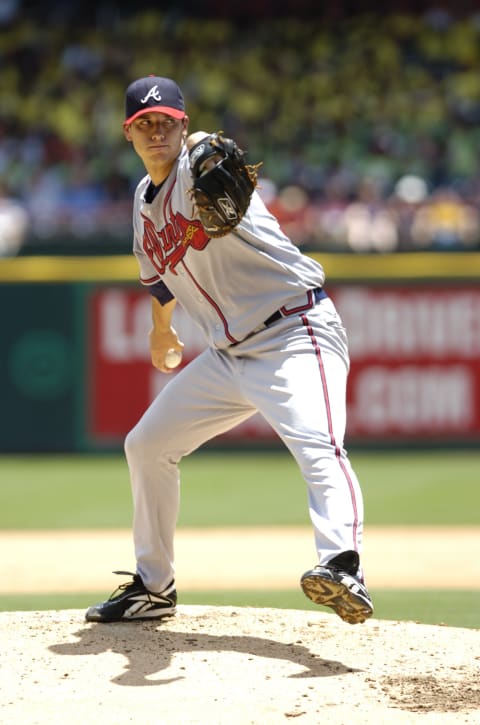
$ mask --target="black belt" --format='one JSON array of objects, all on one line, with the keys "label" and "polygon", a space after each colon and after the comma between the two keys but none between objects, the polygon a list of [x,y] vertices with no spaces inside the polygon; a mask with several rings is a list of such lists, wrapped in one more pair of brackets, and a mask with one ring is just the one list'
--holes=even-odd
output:
[{"label": "black belt", "polygon": [[307,291],[308,301],[306,305],[302,305],[291,309],[281,308],[268,317],[263,323],[264,327],[268,327],[283,317],[287,317],[294,314],[299,314],[304,311],[311,309],[319,301],[328,297],[327,293],[321,287]]},{"label": "black belt", "polygon": [[[243,342],[262,330],[270,326],[283,317],[286,317],[304,312],[313,308],[317,302],[328,297],[327,294],[321,287],[314,289],[306,290],[307,298],[307,303],[293,308],[287,308],[283,306],[271,315],[262,323],[249,333],[242,341]],[[237,341],[232,344],[236,345],[241,341]]]}]

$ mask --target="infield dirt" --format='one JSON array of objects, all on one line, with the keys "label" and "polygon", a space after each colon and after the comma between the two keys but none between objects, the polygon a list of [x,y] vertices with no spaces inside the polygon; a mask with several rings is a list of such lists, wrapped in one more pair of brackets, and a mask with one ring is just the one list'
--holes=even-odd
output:
[{"label": "infield dirt", "polygon": [[176,617],[156,623],[85,624],[81,610],[17,613],[0,613],[3,669],[1,681],[0,722],[33,725],[73,725],[88,722],[110,725],[276,725],[295,721],[307,725],[373,725],[415,723],[423,725],[472,724],[480,722],[480,631],[373,620],[352,627],[331,614],[300,611],[222,607],[180,606]]},{"label": "infield dirt", "polygon": [[[83,725],[87,721],[109,725],[274,725],[295,721],[307,725],[421,725],[480,724],[480,631],[372,619],[361,625],[349,626],[325,610],[312,611],[192,606],[179,606],[177,616],[159,623],[86,624],[83,610],[0,613],[1,663],[0,694],[0,723],[36,725]],[[308,529],[224,530],[179,530],[177,545],[178,580],[183,588],[289,587],[314,560],[312,536]],[[0,592],[65,591],[110,591],[118,582],[108,574],[112,568],[133,566],[129,531],[83,532],[3,532],[0,543],[5,554],[0,563]],[[369,529],[363,559],[371,587],[438,587],[440,573],[449,572],[441,587],[479,588],[479,529],[407,529]]]},{"label": "infield dirt", "polygon": [[[316,563],[312,530],[308,527],[179,529],[176,538],[176,577],[178,590],[235,589],[286,589],[296,587],[301,574]],[[0,533],[0,549],[7,554],[0,558],[0,593],[81,592],[89,591],[110,593],[118,584],[117,578],[110,573],[117,569],[131,571],[135,569],[131,532],[127,530],[68,530],[64,531],[5,531]],[[366,533],[362,560],[368,585],[372,588],[419,589],[480,589],[480,527],[370,527]]]}]

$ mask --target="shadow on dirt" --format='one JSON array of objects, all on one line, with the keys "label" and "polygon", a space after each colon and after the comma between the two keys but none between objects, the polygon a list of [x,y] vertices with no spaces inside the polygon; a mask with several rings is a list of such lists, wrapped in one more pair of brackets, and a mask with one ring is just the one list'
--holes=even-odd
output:
[{"label": "shadow on dirt", "polygon": [[[285,643],[270,639],[246,635],[215,635],[190,631],[179,631],[163,628],[157,623],[144,622],[90,625],[73,633],[78,641],[52,645],[48,649],[55,654],[73,656],[86,656],[112,652],[123,655],[128,661],[125,671],[113,678],[111,682],[126,686],[153,686],[164,685],[188,677],[188,666],[178,668],[186,674],[162,680],[158,675],[169,668],[176,653],[216,653],[227,652],[247,655],[252,661],[252,672],[256,667],[254,658],[259,657],[287,661],[304,668],[299,672],[287,676],[291,678],[313,678],[335,676],[356,671],[336,661],[323,659],[298,642]],[[150,679],[153,675],[157,675],[156,679]]]}]

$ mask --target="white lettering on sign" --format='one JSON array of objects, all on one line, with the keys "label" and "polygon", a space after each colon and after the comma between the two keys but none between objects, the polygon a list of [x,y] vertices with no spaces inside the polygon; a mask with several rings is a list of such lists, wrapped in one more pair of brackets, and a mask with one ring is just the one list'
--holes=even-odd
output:
[{"label": "white lettering on sign", "polygon": [[[151,298],[148,293],[142,292],[133,297],[123,290],[119,289],[110,289],[99,294],[99,315],[100,349],[103,358],[111,362],[151,361],[148,338],[148,333],[152,326],[151,303]],[[184,312],[181,307],[177,306],[174,311],[172,323],[180,338],[185,343],[184,358],[191,359],[200,353],[206,346],[205,338],[200,328]]]},{"label": "white lettering on sign", "polygon": [[424,355],[434,359],[450,358],[461,359],[471,359],[480,356],[480,290],[431,290],[398,292],[394,290],[378,291],[373,288],[349,287],[335,290],[335,303],[347,330],[352,360],[368,357],[403,359]]},{"label": "white lettering on sign", "polygon": [[380,366],[371,366],[360,373],[356,378],[352,414],[352,428],[358,426],[372,431],[384,432],[392,427],[406,431],[430,430],[428,431],[468,429],[474,419],[474,406],[473,402],[474,382],[470,370],[465,366],[451,366],[422,368],[413,366],[404,366],[398,369],[387,368]]},{"label": "white lettering on sign", "polygon": [[124,362],[141,359],[149,359],[148,338],[148,332],[151,326],[151,303],[148,296],[138,299],[133,305],[129,304],[128,296],[120,290],[110,290],[101,295],[99,307],[100,345],[102,356],[109,361]]}]

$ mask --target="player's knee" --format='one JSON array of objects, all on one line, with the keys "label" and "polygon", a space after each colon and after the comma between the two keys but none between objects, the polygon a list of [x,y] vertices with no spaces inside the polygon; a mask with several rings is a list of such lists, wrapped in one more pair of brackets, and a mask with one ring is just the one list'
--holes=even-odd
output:
[{"label": "player's knee", "polygon": [[124,442],[124,448],[125,454],[128,460],[132,460],[135,456],[136,446],[136,437],[133,428],[126,436]]},{"label": "player's knee", "polygon": [[153,452],[153,443],[138,424],[126,436],[124,443],[124,448],[127,459],[131,461],[145,459]]},{"label": "player's knee", "polygon": [[140,422],[128,433],[124,441],[124,450],[128,461],[145,462],[155,459],[157,461],[165,459],[169,460],[171,447],[170,438],[167,431],[163,434],[162,430],[156,430],[151,426],[144,425]]}]

